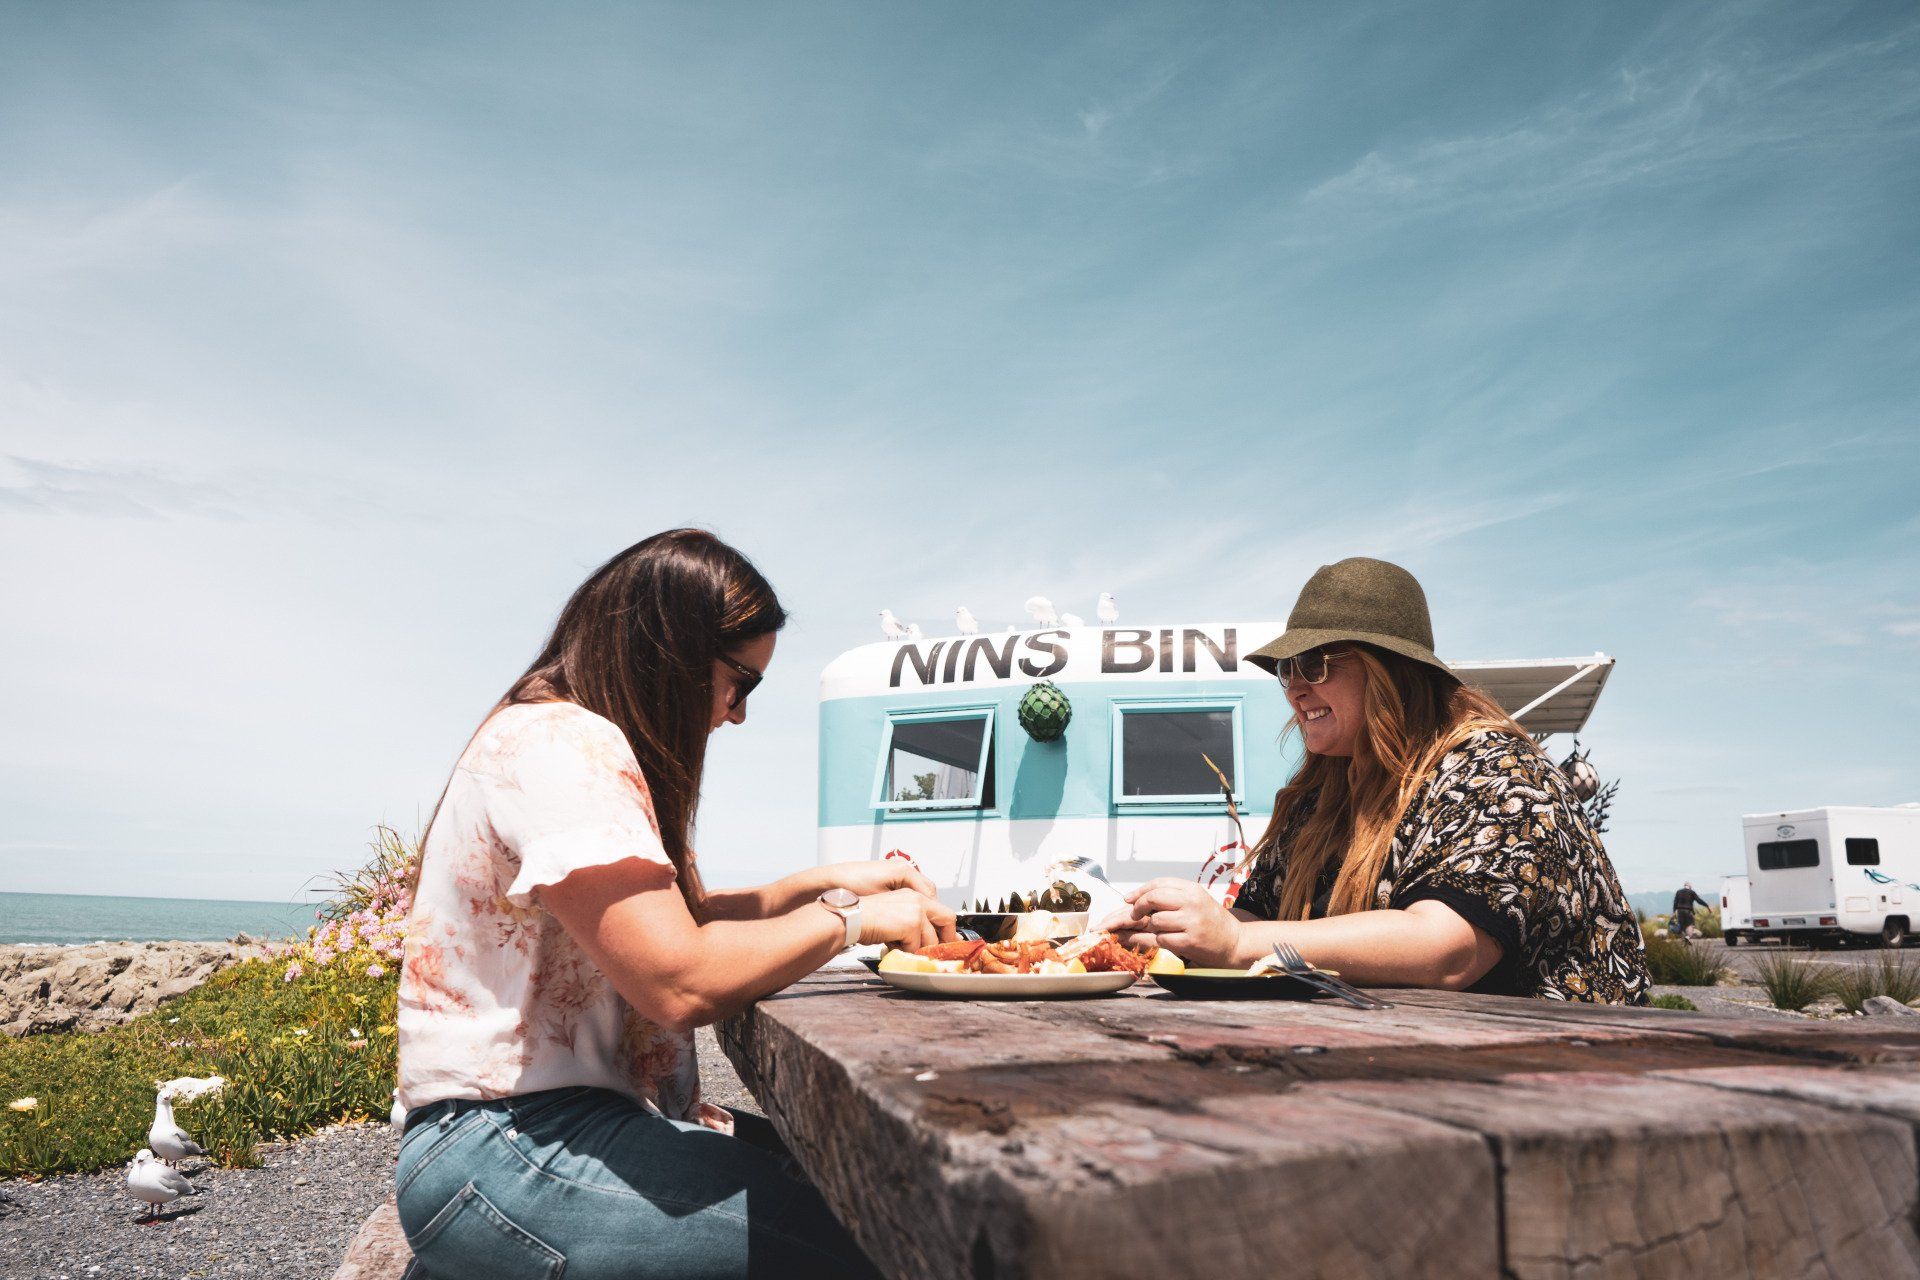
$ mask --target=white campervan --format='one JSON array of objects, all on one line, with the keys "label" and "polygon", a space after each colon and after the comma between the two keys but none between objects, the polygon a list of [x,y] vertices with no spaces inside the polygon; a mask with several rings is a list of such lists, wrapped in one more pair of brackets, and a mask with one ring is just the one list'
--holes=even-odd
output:
[{"label": "white campervan", "polygon": [[1903,946],[1915,915],[1920,912],[1920,804],[1885,808],[1834,806],[1744,817],[1745,842],[1751,886],[1752,934],[1813,943],[1877,937],[1888,946]]},{"label": "white campervan", "polygon": [[1729,947],[1736,947],[1753,938],[1753,876],[1720,876],[1720,937]]}]

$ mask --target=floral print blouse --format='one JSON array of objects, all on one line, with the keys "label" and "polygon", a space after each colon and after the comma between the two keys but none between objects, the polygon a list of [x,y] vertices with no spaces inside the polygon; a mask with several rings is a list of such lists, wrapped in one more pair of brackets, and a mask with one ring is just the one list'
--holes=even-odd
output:
[{"label": "floral print blouse", "polygon": [[490,717],[461,756],[431,828],[411,916],[399,994],[399,1100],[409,1109],[447,1098],[495,1098],[572,1085],[598,1086],[627,1094],[672,1119],[712,1121],[700,1104],[693,1036],[660,1029],[629,1006],[555,918],[540,907],[540,891],[578,869],[636,858],[673,870],[658,833],[647,787],[626,738],[613,723],[571,702],[508,705]]},{"label": "floral print blouse", "polygon": [[[1509,734],[1486,732],[1473,735],[1445,755],[1414,796],[1395,831],[1375,896],[1378,908],[1402,908],[1421,900],[1440,900],[1500,943],[1503,957],[1471,990],[1557,999],[1628,1004],[1647,1004],[1651,985],[1638,924],[1597,835],[1561,773],[1530,741]],[[1260,918],[1277,918],[1289,844],[1313,808],[1310,801],[1297,809],[1273,852],[1254,866],[1234,905]],[[1333,880],[1330,870],[1317,885],[1312,915],[1324,915]]]}]

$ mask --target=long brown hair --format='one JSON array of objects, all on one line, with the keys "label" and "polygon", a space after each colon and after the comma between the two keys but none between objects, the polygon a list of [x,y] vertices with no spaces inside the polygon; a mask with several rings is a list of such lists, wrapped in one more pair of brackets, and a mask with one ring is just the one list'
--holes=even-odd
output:
[{"label": "long brown hair", "polygon": [[[1361,725],[1351,758],[1307,754],[1298,772],[1276,795],[1271,820],[1248,858],[1249,864],[1271,855],[1302,803],[1314,805],[1292,842],[1279,895],[1279,919],[1307,919],[1323,870],[1337,865],[1328,914],[1343,914],[1376,908],[1375,896],[1395,829],[1415,792],[1447,752],[1476,731],[1506,732],[1527,743],[1528,735],[1486,694],[1431,666],[1381,649],[1356,643],[1342,648],[1363,670]],[[1297,716],[1289,722],[1289,731],[1298,730]]]},{"label": "long brown hair", "polygon": [[494,707],[568,700],[614,723],[631,746],[648,789],[662,841],[690,910],[700,919],[705,898],[690,844],[711,723],[715,659],[728,650],[782,628],[788,617],[768,583],[743,554],[704,530],[684,528],[658,533],[620,552],[590,575],[566,602],[542,651]]}]

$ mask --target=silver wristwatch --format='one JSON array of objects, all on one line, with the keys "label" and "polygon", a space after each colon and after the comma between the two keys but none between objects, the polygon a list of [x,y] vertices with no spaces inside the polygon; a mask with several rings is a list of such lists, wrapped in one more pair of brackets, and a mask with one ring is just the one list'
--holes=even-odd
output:
[{"label": "silver wristwatch", "polygon": [[845,937],[843,949],[856,945],[860,938],[860,898],[849,889],[837,887],[826,891],[819,896],[818,903],[842,917],[845,925]]}]

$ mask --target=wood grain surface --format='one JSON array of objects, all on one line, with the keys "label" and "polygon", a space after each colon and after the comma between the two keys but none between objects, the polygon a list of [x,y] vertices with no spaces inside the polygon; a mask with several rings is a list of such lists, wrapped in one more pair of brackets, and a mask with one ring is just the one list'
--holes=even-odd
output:
[{"label": "wood grain surface", "polygon": [[971,1002],[908,996],[863,973],[827,970],[720,1026],[721,1046],[811,1175],[883,1271],[902,1278],[1222,1280],[1247,1274],[1331,1277],[1920,1277],[1915,1126],[1920,1120],[1920,1030],[1895,1019],[1770,1024],[1661,1010],[1607,1008],[1422,991],[1386,992],[1396,1008],[1371,1013],[1330,1003],[1179,1001],[1147,984],[1103,1000]]}]

